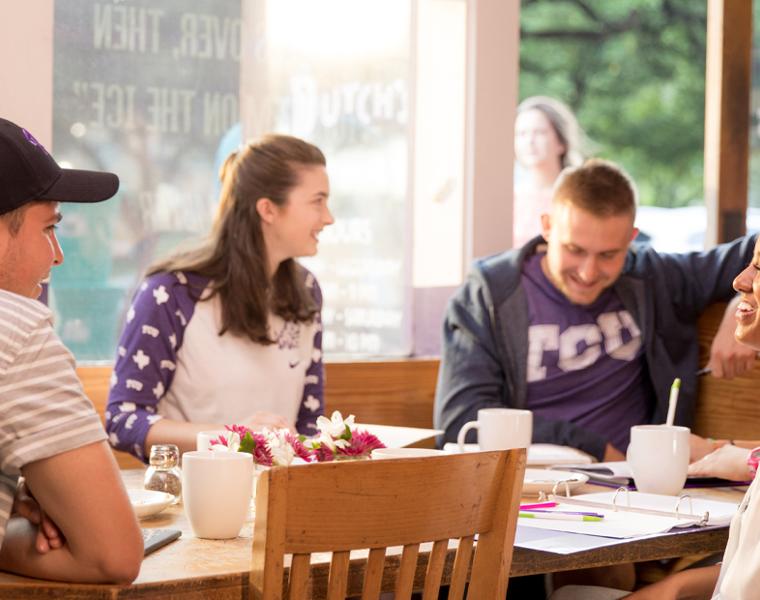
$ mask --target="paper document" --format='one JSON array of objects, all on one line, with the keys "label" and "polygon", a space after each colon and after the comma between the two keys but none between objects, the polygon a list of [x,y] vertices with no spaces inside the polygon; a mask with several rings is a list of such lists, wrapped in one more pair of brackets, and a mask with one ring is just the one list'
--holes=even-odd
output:
[{"label": "paper document", "polygon": [[[696,525],[706,512],[709,517],[705,523],[709,526],[727,526],[739,505],[735,503],[714,500],[695,496],[689,501],[685,499],[678,503],[678,497],[633,492],[618,495],[616,499],[618,510],[613,506],[614,492],[576,495],[565,504],[559,499],[559,505],[550,510],[565,511],[592,510],[605,516],[602,520],[593,522],[529,519],[519,520],[520,527],[526,527],[622,539],[668,532],[673,528]],[[653,510],[666,514],[660,515],[631,512],[630,508]],[[588,503],[588,509],[582,507],[584,502]],[[675,515],[677,505],[680,518]]]},{"label": "paper document", "polygon": [[[559,445],[538,443],[540,444],[531,444],[528,450],[527,457],[527,466],[539,466],[560,465],[569,464],[581,466],[592,463],[591,456],[575,448]],[[475,452],[480,451],[479,444],[464,444],[465,452]],[[448,452],[458,452],[458,445],[455,443],[445,443],[444,450]]]},{"label": "paper document", "polygon": [[565,555],[617,544],[639,538],[620,539],[562,532],[558,531],[526,527],[518,522],[514,545],[518,547]]},{"label": "paper document", "polygon": [[355,428],[361,430],[365,430],[377,436],[386,447],[393,448],[405,447],[418,442],[434,437],[443,433],[443,430],[406,427],[371,424],[355,423]]}]

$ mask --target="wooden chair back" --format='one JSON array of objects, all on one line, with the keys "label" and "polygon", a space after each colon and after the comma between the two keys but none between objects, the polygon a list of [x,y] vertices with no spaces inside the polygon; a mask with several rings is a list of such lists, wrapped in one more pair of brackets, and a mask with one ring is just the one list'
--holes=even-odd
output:
[{"label": "wooden chair back", "polygon": [[[408,599],[421,575],[416,572],[424,568],[424,600],[437,600],[443,575],[451,569],[449,599],[462,599],[469,572],[468,600],[504,600],[506,592],[525,464],[525,449],[407,459],[335,462],[269,470],[261,476],[257,485],[252,568],[250,581],[254,599],[308,599],[314,594],[309,577],[311,553],[332,552],[326,597],[333,600],[360,593],[362,600],[378,599],[381,591],[395,590],[395,600]],[[348,588],[350,550],[369,549],[360,590]],[[384,576],[386,547],[403,546],[394,589]],[[417,564],[420,543],[433,542],[426,566]],[[452,568],[447,560],[448,545],[451,539],[459,540]],[[285,555],[292,555],[288,580],[284,580]],[[473,557],[473,543],[476,533],[478,537]]]},{"label": "wooden chair back", "polygon": [[[698,397],[692,431],[700,435],[717,439],[756,440],[760,437],[760,412],[757,407],[760,396],[760,361],[756,361],[754,368],[744,375],[728,380],[706,376],[700,377]],[[707,308],[701,316],[698,325],[700,352],[700,366],[707,364],[712,341],[717,331],[726,308],[726,303],[715,303]]]}]

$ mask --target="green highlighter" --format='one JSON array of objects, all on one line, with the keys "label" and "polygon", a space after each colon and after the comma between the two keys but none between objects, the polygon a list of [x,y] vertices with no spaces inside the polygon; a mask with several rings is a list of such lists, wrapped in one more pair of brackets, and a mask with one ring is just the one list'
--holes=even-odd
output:
[{"label": "green highlighter", "polygon": [[521,511],[518,518],[546,519],[551,520],[575,521],[594,522],[598,522],[603,520],[604,516],[564,513],[555,511],[539,512],[525,512]]}]

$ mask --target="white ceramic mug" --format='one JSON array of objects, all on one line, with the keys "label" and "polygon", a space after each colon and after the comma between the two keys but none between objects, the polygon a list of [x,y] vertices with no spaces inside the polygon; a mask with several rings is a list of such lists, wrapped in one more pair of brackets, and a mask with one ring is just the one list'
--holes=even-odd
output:
[{"label": "white ceramic mug", "polygon": [[404,447],[400,448],[382,448],[371,450],[371,459],[378,459],[409,458],[415,458],[446,455],[447,453],[441,450],[426,448],[409,448]]},{"label": "white ceramic mug", "polygon": [[206,450],[186,452],[182,456],[182,494],[185,513],[196,537],[212,539],[228,539],[237,537],[246,519],[250,506],[252,491],[254,464],[252,454],[237,452],[218,452]]},{"label": "white ceramic mug", "polygon": [[480,449],[484,451],[509,449],[514,448],[527,448],[531,445],[532,433],[532,412],[527,410],[504,408],[488,408],[478,410],[478,419],[467,423],[460,429],[457,439],[460,452],[464,452],[464,443],[466,434],[471,429],[478,429],[478,442]]},{"label": "white ceramic mug", "polygon": [[196,450],[201,451],[206,450],[210,450],[211,446],[210,442],[213,440],[218,440],[219,436],[224,436],[229,432],[226,430],[210,430],[208,431],[201,431],[196,436]]},{"label": "white ceramic mug", "polygon": [[627,452],[627,459],[637,490],[641,492],[677,496],[682,490],[687,477],[690,451],[690,430],[686,427],[662,425],[640,425],[631,427],[631,437]]}]

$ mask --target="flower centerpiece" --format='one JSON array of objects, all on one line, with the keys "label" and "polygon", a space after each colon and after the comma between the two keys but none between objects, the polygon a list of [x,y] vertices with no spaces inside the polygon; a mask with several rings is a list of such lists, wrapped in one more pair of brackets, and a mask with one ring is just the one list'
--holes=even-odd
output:
[{"label": "flower centerpiece", "polygon": [[286,429],[265,429],[259,433],[241,425],[227,425],[225,434],[210,442],[212,451],[246,452],[253,455],[254,463],[260,467],[283,466],[289,465],[297,458],[304,462],[321,462],[339,460],[369,458],[372,450],[386,447],[375,435],[355,428],[353,414],[344,420],[340,412],[335,410],[330,419],[320,415],[316,423],[319,434],[312,438],[297,435]]}]

